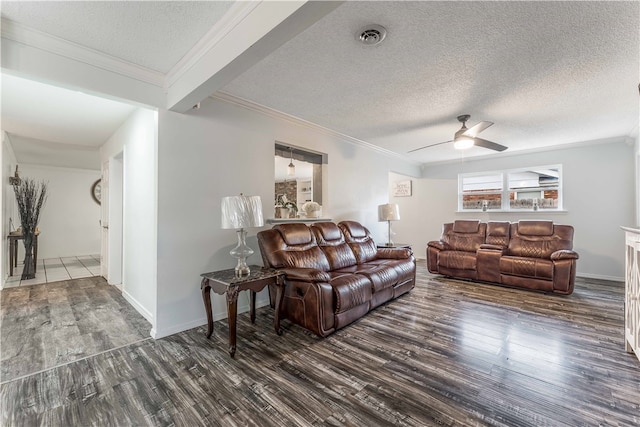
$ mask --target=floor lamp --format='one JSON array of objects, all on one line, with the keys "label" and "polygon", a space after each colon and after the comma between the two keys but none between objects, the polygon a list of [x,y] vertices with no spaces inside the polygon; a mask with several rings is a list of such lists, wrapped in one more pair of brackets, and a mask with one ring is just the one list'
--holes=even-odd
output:
[{"label": "floor lamp", "polygon": [[378,211],[379,221],[388,221],[388,241],[385,246],[393,246],[394,244],[392,240],[391,221],[396,221],[400,219],[399,208],[398,204],[384,204],[378,206]]}]

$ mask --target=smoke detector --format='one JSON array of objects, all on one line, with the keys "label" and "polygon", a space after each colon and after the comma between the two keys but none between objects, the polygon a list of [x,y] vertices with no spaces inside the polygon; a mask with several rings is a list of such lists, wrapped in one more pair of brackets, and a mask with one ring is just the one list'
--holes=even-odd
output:
[{"label": "smoke detector", "polygon": [[356,38],[366,45],[370,46],[379,44],[385,39],[387,32],[385,28],[379,25],[373,24],[367,26],[363,28],[356,34]]}]

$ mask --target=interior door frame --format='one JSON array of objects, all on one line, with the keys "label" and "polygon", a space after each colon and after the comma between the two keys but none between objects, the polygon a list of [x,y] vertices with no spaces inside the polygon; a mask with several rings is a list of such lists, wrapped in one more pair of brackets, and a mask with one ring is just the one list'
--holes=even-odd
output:
[{"label": "interior door frame", "polygon": [[108,280],[109,250],[109,218],[108,214],[109,202],[109,159],[102,164],[101,177],[101,217],[100,221],[101,231],[101,243],[100,272],[101,276]]},{"label": "interior door frame", "polygon": [[109,217],[108,250],[108,263],[107,280],[109,284],[118,285],[123,283],[123,216],[124,208],[123,204],[124,180],[124,153],[120,152],[109,160],[109,202],[108,213]]}]

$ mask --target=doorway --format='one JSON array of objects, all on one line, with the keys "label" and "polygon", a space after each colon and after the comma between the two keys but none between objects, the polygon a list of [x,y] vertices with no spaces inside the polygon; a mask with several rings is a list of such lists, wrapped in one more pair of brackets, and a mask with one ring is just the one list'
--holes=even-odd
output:
[{"label": "doorway", "polygon": [[124,179],[123,175],[124,167],[124,153],[120,152],[108,161],[107,173],[108,177],[108,186],[106,196],[107,200],[106,207],[103,214],[106,218],[103,217],[107,224],[106,232],[104,237],[107,243],[104,249],[103,260],[105,260],[105,278],[110,285],[122,285],[123,269],[123,203]]}]

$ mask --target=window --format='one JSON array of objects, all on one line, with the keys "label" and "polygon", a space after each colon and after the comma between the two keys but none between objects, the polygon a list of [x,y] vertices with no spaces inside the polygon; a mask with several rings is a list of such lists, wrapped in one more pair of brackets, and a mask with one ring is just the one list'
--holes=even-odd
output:
[{"label": "window", "polygon": [[464,175],[461,177],[462,195],[462,210],[475,210],[502,209],[503,176],[500,172],[496,174],[480,175]]},{"label": "window", "polygon": [[458,206],[459,211],[513,211],[562,210],[561,165],[547,166],[459,175]]}]

